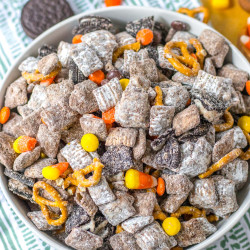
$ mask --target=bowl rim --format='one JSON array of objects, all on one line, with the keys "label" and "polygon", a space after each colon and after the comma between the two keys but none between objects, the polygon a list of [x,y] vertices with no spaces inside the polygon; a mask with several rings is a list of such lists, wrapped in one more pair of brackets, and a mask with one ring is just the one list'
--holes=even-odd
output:
[{"label": "bowl rim", "polygon": [[[81,17],[87,15],[91,15],[100,14],[107,12],[114,12],[118,10],[128,11],[136,9],[141,10],[152,10],[152,15],[154,15],[154,11],[160,11],[165,14],[175,15],[177,19],[179,17],[182,21],[195,23],[207,29],[213,30],[215,32],[219,34],[226,40],[230,47],[233,53],[242,60],[249,64],[247,60],[237,48],[225,37],[220,33],[211,27],[206,24],[202,23],[197,20],[185,15],[170,10],[158,8],[151,7],[135,6],[118,6],[116,7],[103,8],[94,10],[89,10],[78,14],[66,19],[50,28],[44,32],[31,42],[14,62],[8,70],[4,77],[0,86],[0,92],[5,84],[12,72],[18,65],[20,60],[24,55],[28,53],[30,49],[34,46],[41,40],[45,38],[53,32],[64,25],[73,22],[77,20]],[[231,215],[216,232],[211,235],[204,241],[198,244],[189,247],[188,250],[198,250],[203,249],[208,246],[212,244],[226,233],[240,220],[250,207],[250,199],[249,184],[247,188],[248,193],[244,200],[236,212]],[[57,239],[51,240],[44,232],[39,230],[30,220],[25,218],[19,210],[15,203],[10,196],[8,192],[9,192],[7,185],[4,186],[3,179],[7,177],[0,175],[0,187],[7,201],[11,207],[18,216],[23,222],[36,236],[44,241],[48,244],[56,249],[62,249],[66,250],[71,248],[65,245],[64,248],[61,244]],[[250,72],[250,65],[247,71]],[[4,168],[3,166],[0,167]]]}]

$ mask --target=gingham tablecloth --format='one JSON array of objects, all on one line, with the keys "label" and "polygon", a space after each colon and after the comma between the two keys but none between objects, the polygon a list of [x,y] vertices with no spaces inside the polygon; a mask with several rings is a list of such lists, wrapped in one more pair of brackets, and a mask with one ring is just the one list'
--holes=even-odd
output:
[{"label": "gingham tablecloth", "polygon": [[[13,62],[20,54],[24,50],[26,46],[32,42],[32,39],[28,38],[23,31],[20,22],[20,15],[22,7],[28,0],[0,0],[0,85],[5,74]],[[52,250],[53,248],[35,236],[31,230],[24,225],[8,204],[0,189],[0,250],[14,250],[18,249],[23,250]],[[250,229],[250,211],[248,211],[234,228],[220,239],[208,248],[209,250],[216,249],[250,249],[250,237],[249,233]],[[187,7],[192,8],[200,5],[198,0],[124,0],[122,5],[152,6],[151,7],[165,8],[171,10],[175,10],[181,7]],[[104,8],[103,0],[67,0],[76,14],[89,10],[99,8]]]}]

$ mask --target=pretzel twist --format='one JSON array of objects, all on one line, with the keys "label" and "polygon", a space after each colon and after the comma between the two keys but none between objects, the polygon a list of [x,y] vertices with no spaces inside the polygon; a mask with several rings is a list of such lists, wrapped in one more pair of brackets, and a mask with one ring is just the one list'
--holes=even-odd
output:
[{"label": "pretzel twist", "polygon": [[134,43],[122,46],[116,49],[113,54],[113,63],[115,63],[118,58],[123,54],[125,50],[132,50],[136,51],[136,52],[140,50],[140,42],[135,42],[137,43]]},{"label": "pretzel twist", "polygon": [[[250,145],[247,151],[242,153],[240,157],[243,161],[244,160],[248,161],[250,158]],[[250,137],[249,133],[247,133],[244,129],[243,132],[247,139],[249,146],[250,144]]]},{"label": "pretzel twist", "polygon": [[220,132],[225,131],[233,127],[234,123],[234,121],[233,117],[229,111],[227,110],[229,109],[227,109],[224,114],[225,123],[219,124],[214,125],[214,127],[216,132]]},{"label": "pretzel twist", "polygon": [[185,14],[193,18],[198,14],[201,13],[203,13],[203,19],[201,21],[204,23],[208,23],[209,17],[209,10],[206,8],[202,6],[192,9],[185,8],[181,8],[176,12],[180,13]]}]

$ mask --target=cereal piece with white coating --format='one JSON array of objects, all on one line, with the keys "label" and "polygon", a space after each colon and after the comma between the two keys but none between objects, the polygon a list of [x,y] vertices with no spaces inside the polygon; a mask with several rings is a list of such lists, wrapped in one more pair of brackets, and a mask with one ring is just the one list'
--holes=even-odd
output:
[{"label": "cereal piece with white coating", "polygon": [[34,88],[31,95],[27,107],[33,110],[40,109],[42,107],[47,107],[49,103],[47,99],[47,94],[46,87],[41,85],[37,84]]},{"label": "cereal piece with white coating", "polygon": [[198,179],[194,181],[194,187],[189,196],[189,203],[198,208],[203,208],[208,209],[214,206],[218,201],[218,197],[216,192],[216,188],[214,180],[211,178],[207,178],[203,179]]},{"label": "cereal piece with white coating", "polygon": [[106,140],[105,146],[119,146],[123,145],[128,147],[132,147],[135,145],[137,136],[138,134],[138,130],[131,128],[125,128],[119,127],[117,128],[111,129]]},{"label": "cereal piece with white coating", "polygon": [[37,68],[40,73],[45,76],[46,75],[50,74],[58,65],[59,60],[57,55],[56,53],[52,53],[48,55],[39,60],[38,65],[37,63]]},{"label": "cereal piece with white coating", "polygon": [[172,246],[173,245],[171,244],[176,245],[176,242],[173,237],[168,236],[164,231],[162,227],[160,226],[158,222],[153,222],[153,223],[143,229],[135,234],[136,241],[140,248],[142,249],[149,250],[153,249],[157,249],[160,245],[164,243],[169,244],[169,250]]},{"label": "cereal piece with white coating", "polygon": [[55,159],[50,158],[46,158],[44,159],[40,159],[27,168],[25,169],[24,174],[25,177],[36,178],[43,178],[42,171],[42,170],[44,167],[56,164],[57,160]]},{"label": "cereal piece with white coating", "polygon": [[128,190],[128,189],[125,185],[125,181],[119,181],[115,182],[112,182],[111,184],[114,190],[125,192],[129,191]]},{"label": "cereal piece with white coating", "polygon": [[71,50],[72,44],[62,41],[61,40],[58,46],[57,53],[59,60],[61,63],[63,67],[68,67],[69,65],[69,61]]},{"label": "cereal piece with white coating", "polygon": [[85,76],[84,76],[82,72],[72,58],[70,57],[68,65],[69,65],[68,68],[69,68],[68,75],[69,80],[70,80],[75,84],[79,83],[87,79],[86,78]]},{"label": "cereal piece with white coating", "polygon": [[144,154],[146,150],[146,134],[145,130],[140,128],[138,134],[136,142],[133,148],[133,156],[135,160],[140,160]]},{"label": "cereal piece with white coating", "polygon": [[245,113],[248,115],[250,115],[250,96],[246,95],[242,95],[242,96],[246,109]]},{"label": "cereal piece with white coating", "polygon": [[65,130],[61,131],[61,140],[62,140],[66,143],[70,143],[72,141],[76,140],[80,141],[83,135],[83,131],[82,129],[79,121],[77,121],[68,128]]},{"label": "cereal piece with white coating", "polygon": [[161,206],[162,210],[168,213],[173,213],[179,209],[179,208],[184,202],[187,198],[188,197],[188,193],[183,193],[185,194],[174,194],[168,195],[168,197],[163,200],[161,204]]},{"label": "cereal piece with white coating", "polygon": [[175,237],[178,243],[178,246],[182,247],[186,247],[195,244],[197,244],[205,240],[207,236],[208,236],[216,231],[217,229],[214,225],[208,222],[206,218],[194,218],[190,220],[189,221],[181,222],[181,229],[179,233]]},{"label": "cereal piece with white coating", "polygon": [[214,65],[213,61],[211,57],[209,57],[205,59],[204,64],[204,71],[212,75],[216,76],[216,69]]},{"label": "cereal piece with white coating", "polygon": [[86,77],[98,70],[102,69],[103,68],[103,64],[99,58],[96,54],[96,52],[92,49],[85,43],[81,43],[77,46],[72,47],[71,54],[71,56],[74,61],[84,75]]},{"label": "cereal piece with white coating", "polygon": [[102,112],[104,112],[114,107],[121,98],[122,94],[122,88],[120,82],[118,78],[113,78],[106,84],[100,87],[93,90],[93,94],[95,97],[98,104],[99,108]]},{"label": "cereal piece with white coating", "polygon": [[222,36],[215,32],[209,29],[204,29],[200,34],[198,38],[199,40],[202,44],[204,48],[209,54],[213,56],[219,54],[222,50],[225,43],[225,40]]},{"label": "cereal piece with white coating", "polygon": [[236,190],[240,190],[243,187],[247,180],[248,174],[248,162],[238,158],[224,166],[220,171],[220,174],[230,180],[234,181],[236,186],[235,185]]},{"label": "cereal piece with white coating", "polygon": [[[145,75],[140,74],[132,77],[130,77],[130,79],[129,84],[126,89],[128,90],[126,91],[128,91],[130,87],[140,87],[144,89],[149,92],[150,91],[152,91],[150,85],[151,87],[151,81],[144,76]],[[151,96],[155,95],[151,93]],[[155,94],[156,96],[156,93]]]},{"label": "cereal piece with white coating", "polygon": [[73,170],[77,170],[82,169],[92,163],[92,158],[82,147],[80,143],[76,140],[75,140],[66,145],[64,148],[62,148],[60,152],[61,152],[63,156],[67,161],[73,169]]},{"label": "cereal piece with white coating", "polygon": [[193,47],[189,41],[190,39],[195,38],[197,38],[194,35],[189,32],[185,31],[177,31],[172,38],[171,41],[185,42],[187,45],[187,47],[189,51],[193,51],[194,50]]},{"label": "cereal piece with white coating", "polygon": [[157,46],[158,58],[159,66],[164,69],[169,69],[175,71],[176,71],[175,69],[165,56],[164,50],[164,46],[163,45],[159,45]]},{"label": "cereal piece with white coating", "polygon": [[115,111],[115,118],[116,122],[120,123],[122,127],[146,128],[149,126],[149,116],[150,106],[148,98],[148,94],[144,89],[136,87],[132,87],[123,92],[121,100],[120,100],[116,106]]},{"label": "cereal piece with white coating", "polygon": [[84,229],[84,224],[83,226],[77,227],[72,229],[71,233],[65,238],[65,243],[69,246],[75,249],[80,250],[88,249],[89,250],[93,250],[97,249],[103,245],[103,239],[99,236],[85,230]]},{"label": "cereal piece with white coating", "polygon": [[107,129],[105,124],[103,120],[93,116],[92,114],[84,114],[80,119],[80,123],[84,134],[88,134],[89,133],[94,134],[97,136],[100,141],[105,141],[107,137]]},{"label": "cereal piece with white coating", "polygon": [[17,180],[11,179],[9,179],[8,182],[8,186],[9,190],[15,194],[22,199],[27,200],[31,201],[30,202],[34,203],[34,202],[32,198],[33,193],[32,191],[28,186]]},{"label": "cereal piece with white coating", "polygon": [[206,140],[210,143],[211,146],[214,146],[215,142],[215,130],[214,126],[211,125],[211,127],[210,125],[207,133],[205,136]]},{"label": "cereal piece with white coating", "polygon": [[48,224],[48,223],[42,212],[43,211],[34,211],[32,212],[28,212],[27,215],[39,230],[44,231],[48,231],[60,229],[63,226],[55,226]]},{"label": "cereal piece with white coating", "polygon": [[157,106],[152,106],[150,112],[150,120],[149,135],[152,136],[158,136],[166,130],[166,129],[171,127],[173,118],[175,113],[175,107],[162,106],[158,105],[160,106],[155,105]]},{"label": "cereal piece with white coating", "polygon": [[121,32],[120,32],[115,35],[117,44],[118,44],[118,47],[121,47],[125,45],[131,44],[136,42],[136,39],[128,33],[125,31]]},{"label": "cereal piece with white coating", "polygon": [[40,155],[41,147],[39,146],[37,147],[36,147],[31,151],[24,152],[18,155],[18,156],[15,160],[13,166],[13,170],[18,171],[22,171],[26,168],[33,164],[33,163],[39,159]]},{"label": "cereal piece with white coating", "polygon": [[53,131],[55,132],[50,131],[46,125],[42,124],[39,127],[39,129],[36,137],[38,142],[41,147],[42,152],[45,153],[48,157],[52,158],[56,158],[58,152],[61,135],[61,133],[57,131]]},{"label": "cereal piece with white coating", "polygon": [[97,185],[89,187],[88,188],[89,193],[92,199],[97,206],[103,205],[104,204],[109,203],[115,200],[116,198],[109,185],[105,177],[103,175],[102,177],[98,183]]},{"label": "cereal piece with white coating", "polygon": [[106,218],[111,225],[116,226],[127,219],[132,216],[136,213],[135,209],[128,199],[125,197],[121,197],[112,202],[99,206],[99,208],[101,212]]},{"label": "cereal piece with white coating", "polygon": [[225,43],[222,48],[220,52],[217,54],[211,57],[211,59],[213,63],[216,68],[221,68],[223,65],[225,58],[227,55],[229,51],[229,45]]},{"label": "cereal piece with white coating", "polygon": [[153,216],[140,216],[132,218],[131,218],[123,222],[121,225],[123,229],[132,234],[133,234],[139,231],[146,226],[152,223],[154,220]]},{"label": "cereal piece with white coating", "polygon": [[194,128],[200,124],[200,116],[198,108],[197,109],[196,105],[190,105],[189,107],[185,109],[181,112],[176,115],[173,120],[173,128],[175,131],[175,135],[178,136]]},{"label": "cereal piece with white coating", "polygon": [[13,147],[13,145],[15,138],[9,135],[4,132],[0,132],[0,163],[4,165],[6,168],[10,169],[14,168],[13,167],[14,162],[18,155],[14,150]]},{"label": "cereal piece with white coating", "polygon": [[211,163],[212,147],[203,136],[195,142],[187,142],[181,145],[181,152],[182,156],[180,165],[180,169],[179,173],[187,175],[189,177],[193,177],[198,175],[206,171],[210,164]]},{"label": "cereal piece with white coating", "polygon": [[11,83],[7,89],[5,96],[5,102],[4,104],[5,106],[10,108],[11,109],[18,107],[17,106],[26,104],[28,100],[27,91],[27,84],[26,80],[22,77],[20,77],[12,83]]},{"label": "cereal piece with white coating", "polygon": [[33,109],[28,106],[30,105],[26,104],[22,106],[18,106],[17,109],[18,113],[20,114],[22,118],[24,118],[31,114],[33,111]]},{"label": "cereal piece with white coating", "polygon": [[19,128],[19,124],[22,120],[23,118],[21,116],[14,112],[12,112],[9,119],[2,127],[2,131],[11,136],[16,137],[14,138],[21,136],[23,133],[21,129]]},{"label": "cereal piece with white coating", "polygon": [[22,71],[20,72],[25,72],[34,73],[37,69],[38,64],[39,60],[38,58],[32,57],[28,57],[18,66],[18,70]]},{"label": "cereal piece with white coating", "polygon": [[114,235],[109,239],[112,249],[117,250],[115,249],[124,250],[139,250],[141,249],[137,244],[133,235],[125,231],[122,232]]},{"label": "cereal piece with white coating", "polygon": [[196,80],[197,76],[192,77],[188,76],[185,75],[177,71],[172,77],[172,81],[177,82],[182,84],[186,87],[188,88],[186,89],[191,89],[193,85]]},{"label": "cereal piece with white coating", "polygon": [[240,91],[236,91],[236,95],[238,96],[239,102],[235,105],[232,107],[231,107],[230,111],[234,113],[235,114],[241,114],[246,113],[246,110],[247,108],[244,101],[243,96]]},{"label": "cereal piece with white coating", "polygon": [[97,88],[97,84],[89,80],[87,80],[82,82],[75,85],[74,89],[71,93],[69,100],[69,106],[74,110],[83,115],[83,114],[90,113],[94,112],[98,110],[98,105],[96,100],[93,95],[92,91]]},{"label": "cereal piece with white coating", "polygon": [[157,202],[155,193],[150,192],[142,193],[134,192],[133,195],[135,199],[134,206],[136,210],[137,213],[135,214],[138,216],[152,216],[155,204]]},{"label": "cereal piece with white coating", "polygon": [[249,75],[246,71],[239,69],[232,64],[226,64],[218,71],[218,75],[222,77],[224,77],[232,79],[232,80],[235,90],[242,91],[244,90],[245,84],[249,77]]}]

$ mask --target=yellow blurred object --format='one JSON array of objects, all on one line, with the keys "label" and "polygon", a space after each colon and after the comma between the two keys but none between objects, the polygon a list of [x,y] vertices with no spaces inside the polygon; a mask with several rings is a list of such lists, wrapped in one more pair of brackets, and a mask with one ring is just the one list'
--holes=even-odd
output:
[{"label": "yellow blurred object", "polygon": [[250,133],[250,116],[242,116],[238,121],[238,125],[241,129],[247,131],[245,132]]},{"label": "yellow blurred object", "polygon": [[42,170],[42,173],[43,177],[49,180],[55,180],[59,178],[60,174],[59,168],[58,170],[56,167],[48,166],[46,168],[45,166]]},{"label": "yellow blurred object", "polygon": [[121,79],[120,78],[120,83],[122,87],[123,91],[125,90],[128,85],[130,80],[125,78]]},{"label": "yellow blurred object", "polygon": [[230,0],[211,0],[211,4],[213,8],[218,9],[224,9],[229,7],[230,5]]},{"label": "yellow blurred object", "polygon": [[163,221],[163,222],[162,226],[164,230],[169,236],[173,236],[177,234],[179,233],[177,232],[179,232],[181,228],[181,224],[179,220],[175,217],[169,217],[167,218]]}]

